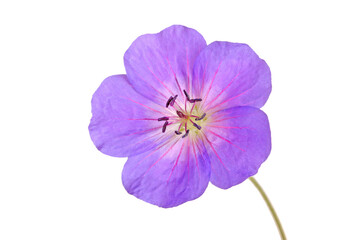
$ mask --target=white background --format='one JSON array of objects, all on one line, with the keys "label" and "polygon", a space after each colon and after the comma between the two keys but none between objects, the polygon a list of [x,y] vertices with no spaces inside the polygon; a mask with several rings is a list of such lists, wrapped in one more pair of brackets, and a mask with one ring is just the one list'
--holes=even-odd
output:
[{"label": "white background", "polygon": [[128,194],[121,184],[121,172],[126,159],[113,158],[99,153],[91,141],[87,129],[91,115],[90,98],[105,77],[110,75],[124,73],[123,54],[135,38],[146,33],[156,33],[173,24],[180,24],[197,29],[209,43],[218,40],[247,43],[268,63],[272,71],[273,92],[263,110],[268,114],[272,130],[273,151],[256,176],[275,206],[289,239],[360,239],[360,197],[359,193],[360,173],[360,133],[359,94],[360,88],[359,33],[360,13],[355,1],[194,1],[149,1],[1,1],[0,6],[0,150],[0,239],[203,239],[279,239],[276,228],[266,206],[255,188],[247,181],[226,191],[209,186],[205,194],[196,200],[171,209],[162,209],[139,200]]}]

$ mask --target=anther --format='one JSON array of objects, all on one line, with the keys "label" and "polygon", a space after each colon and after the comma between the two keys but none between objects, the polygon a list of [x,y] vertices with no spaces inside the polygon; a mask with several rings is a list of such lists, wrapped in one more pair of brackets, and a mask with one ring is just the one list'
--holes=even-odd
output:
[{"label": "anther", "polygon": [[179,131],[175,131],[175,134],[179,135],[183,133]]},{"label": "anther", "polygon": [[170,102],[170,106],[173,106],[174,105],[176,100],[178,96],[179,95],[175,95],[171,101]]},{"label": "anther", "polygon": [[190,101],[191,100],[187,92],[185,91],[187,90],[183,90],[184,93],[188,101]]},{"label": "anther", "polygon": [[168,107],[170,103],[173,99],[173,98],[171,95],[170,98],[167,100],[166,105],[166,109]]},{"label": "anther", "polygon": [[185,116],[181,111],[177,110],[176,112],[179,117],[181,118],[185,118]]},{"label": "anther", "polygon": [[187,136],[188,136],[190,130],[185,131],[187,132],[181,137],[184,138]]},{"label": "anther", "polygon": [[189,102],[192,103],[196,102],[200,102],[203,100],[201,98],[198,98],[194,99],[190,99]]},{"label": "anther", "polygon": [[203,119],[206,115],[206,113],[205,113],[200,117],[195,118],[195,121],[198,121]]},{"label": "anther", "polygon": [[159,120],[157,121],[165,121],[169,120],[169,117],[162,117],[157,119]]},{"label": "anther", "polygon": [[197,125],[199,124],[194,123],[193,124],[197,129],[201,130],[201,126]]},{"label": "anther", "polygon": [[164,133],[168,124],[168,121],[166,121],[163,126],[162,129],[163,134]]}]

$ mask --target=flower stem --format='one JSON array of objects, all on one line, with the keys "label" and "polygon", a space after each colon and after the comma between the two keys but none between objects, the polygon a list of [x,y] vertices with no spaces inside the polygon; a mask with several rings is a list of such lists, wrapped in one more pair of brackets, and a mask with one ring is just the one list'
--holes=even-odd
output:
[{"label": "flower stem", "polygon": [[263,189],[254,177],[250,177],[249,179],[254,185],[260,193],[267,205],[271,213],[277,227],[282,240],[286,240],[286,236],[279,219],[275,211],[275,210],[266,194]]}]

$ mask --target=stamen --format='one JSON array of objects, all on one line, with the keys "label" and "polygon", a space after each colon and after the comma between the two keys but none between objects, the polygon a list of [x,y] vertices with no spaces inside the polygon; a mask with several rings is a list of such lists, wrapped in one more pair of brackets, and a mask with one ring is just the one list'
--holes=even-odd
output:
[{"label": "stamen", "polygon": [[190,114],[191,114],[195,106],[195,102],[192,106],[191,111],[190,109]]},{"label": "stamen", "polygon": [[173,98],[171,95],[170,98],[167,100],[166,105],[166,109],[168,107],[170,103],[173,99]]},{"label": "stamen", "polygon": [[171,101],[170,102],[170,106],[173,106],[174,105],[176,100],[178,96],[179,95],[175,95]]},{"label": "stamen", "polygon": [[205,113],[200,117],[195,118],[195,121],[198,121],[203,119],[206,115],[206,113]]},{"label": "stamen", "polygon": [[181,128],[183,124],[184,123],[180,123],[179,126],[178,130],[177,130],[179,133]]},{"label": "stamen", "polygon": [[184,138],[187,136],[188,136],[190,130],[185,131],[187,132],[181,137]]},{"label": "stamen", "polygon": [[179,135],[183,133],[179,131],[175,131],[175,134]]},{"label": "stamen", "polygon": [[166,121],[163,126],[162,129],[163,134],[164,133],[168,124],[168,121]]},{"label": "stamen", "polygon": [[184,93],[188,101],[190,101],[190,98],[187,92],[185,91],[187,90],[183,90]]},{"label": "stamen", "polygon": [[189,102],[191,103],[200,102],[203,100],[201,98],[197,98],[195,99],[190,99]]},{"label": "stamen", "polygon": [[179,117],[181,118],[185,118],[186,117],[181,111],[177,110],[176,112]]},{"label": "stamen", "polygon": [[169,120],[169,117],[162,117],[157,119],[159,120],[157,121],[165,121]]},{"label": "stamen", "polygon": [[201,130],[201,126],[200,126],[197,124],[193,122],[192,122],[195,127],[200,130]]}]

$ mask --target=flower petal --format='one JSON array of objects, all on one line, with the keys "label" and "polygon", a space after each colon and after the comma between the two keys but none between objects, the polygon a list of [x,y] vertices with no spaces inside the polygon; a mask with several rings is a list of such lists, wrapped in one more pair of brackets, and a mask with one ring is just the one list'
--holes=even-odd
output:
[{"label": "flower petal", "polygon": [[98,149],[105,154],[117,157],[125,157],[146,151],[161,143],[161,141],[155,141],[157,135],[161,134],[162,122],[157,121],[157,118],[164,116],[163,109],[134,91],[134,90],[128,82],[125,75],[115,75],[105,79],[93,95],[92,102],[92,118],[89,126],[89,130],[92,140]]},{"label": "flower petal", "polygon": [[122,177],[123,184],[127,191],[134,196],[147,202],[164,208],[173,207],[197,198],[202,195],[207,187],[210,177],[210,166],[209,161],[203,146],[195,146],[190,137],[184,138],[174,138],[162,147],[153,150],[136,156],[130,157],[126,163],[123,170]]},{"label": "flower petal", "polygon": [[124,62],[128,78],[130,82],[138,92],[152,100],[162,104],[171,96],[177,95],[184,96],[182,91],[189,88],[191,79],[191,72],[195,60],[202,49],[206,47],[206,43],[203,37],[196,30],[182,26],[174,25],[156,34],[147,34],[139,37],[135,40],[127,51],[124,56]]},{"label": "flower petal", "polygon": [[193,78],[200,81],[193,81],[193,88],[195,89],[196,95],[200,95],[203,99],[203,103],[205,110],[216,109],[224,109],[236,106],[251,106],[259,108],[263,106],[267,100],[271,91],[271,75],[269,67],[264,60],[260,59],[256,53],[246,44],[223,42],[213,42],[202,51],[196,61],[194,67]]},{"label": "flower petal", "polygon": [[226,189],[242,182],[252,175],[256,174],[260,166],[267,158],[270,153],[271,147],[271,136],[269,124],[266,114],[259,109],[248,107],[237,107],[220,111],[212,115],[206,127],[206,135],[205,140],[207,146],[212,168],[211,181],[214,185],[220,188]]}]

